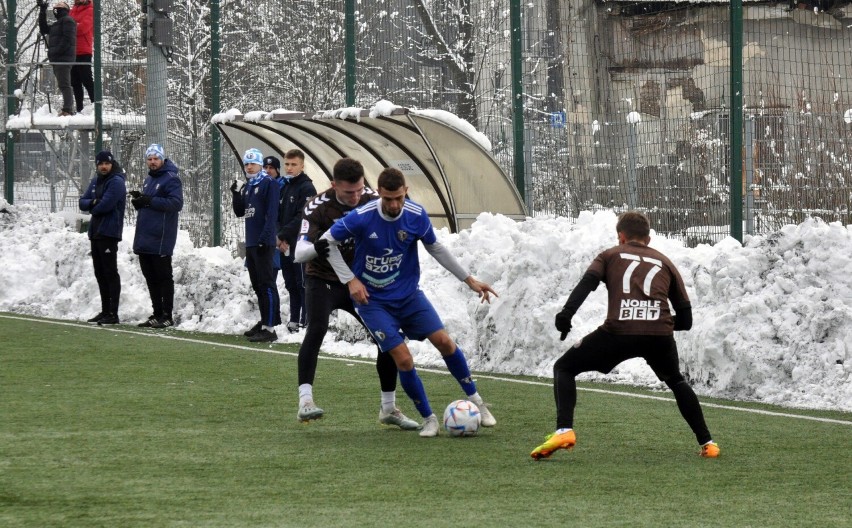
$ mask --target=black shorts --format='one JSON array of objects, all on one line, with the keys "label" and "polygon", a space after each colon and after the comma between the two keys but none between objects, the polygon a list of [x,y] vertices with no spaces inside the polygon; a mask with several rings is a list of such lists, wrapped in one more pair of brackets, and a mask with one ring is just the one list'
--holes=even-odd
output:
[{"label": "black shorts", "polygon": [[577,374],[594,370],[605,374],[611,372],[614,367],[626,360],[639,357],[643,358],[662,382],[680,374],[677,346],[673,336],[643,335],[618,335],[609,333],[601,329],[597,329],[573,345],[560,360],[562,367]]}]

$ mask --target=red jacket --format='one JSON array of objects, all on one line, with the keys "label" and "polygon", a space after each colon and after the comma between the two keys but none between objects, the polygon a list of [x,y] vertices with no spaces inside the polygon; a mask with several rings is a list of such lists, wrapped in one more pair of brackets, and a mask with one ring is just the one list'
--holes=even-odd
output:
[{"label": "red jacket", "polygon": [[84,4],[74,4],[70,11],[70,16],[77,22],[77,31],[76,56],[85,55],[93,55],[93,3],[90,1]]}]

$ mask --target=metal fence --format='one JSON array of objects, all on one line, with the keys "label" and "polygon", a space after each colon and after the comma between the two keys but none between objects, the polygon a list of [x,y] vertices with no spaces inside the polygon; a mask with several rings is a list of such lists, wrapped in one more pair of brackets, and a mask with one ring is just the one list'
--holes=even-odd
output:
[{"label": "metal fence", "polygon": [[[168,156],[180,166],[187,197],[181,223],[199,246],[212,244],[214,192],[221,196],[222,243],[234,248],[242,230],[230,211],[228,184],[241,170],[230,151],[223,151],[220,189],[213,189],[211,28],[216,25],[221,36],[219,69],[221,109],[312,111],[346,106],[346,60],[355,57],[355,105],[366,108],[383,99],[408,107],[445,109],[466,119],[490,138],[494,158],[512,176],[519,151],[524,155],[523,189],[531,214],[575,216],[584,209],[646,210],[658,232],[682,237],[686,243],[712,242],[728,233],[732,211],[729,124],[732,75],[742,74],[744,117],[741,176],[743,184],[742,216],[746,233],[764,233],[812,215],[849,224],[852,195],[852,10],[847,3],[747,2],[743,12],[743,71],[730,71],[730,11],[727,4],[701,3],[536,0],[519,4],[521,27],[512,28],[510,0],[379,0],[358,4],[351,46],[347,47],[345,1],[317,0],[239,2],[190,0],[173,4],[174,42],[169,48]],[[75,209],[80,183],[93,173],[91,138],[86,130],[15,130],[15,202],[35,203],[46,210]],[[116,4],[103,3],[104,112],[145,117],[145,49],[140,46],[138,13],[128,15]],[[23,30],[32,14],[17,12],[21,55],[15,67],[23,95],[18,109],[38,111],[56,91],[44,63],[36,67],[34,33]],[[118,124],[106,130],[105,145],[119,152],[131,186],[144,178],[145,127]],[[523,111],[513,111],[512,67],[521,70]],[[520,51],[512,49],[510,35],[522,32]],[[515,133],[515,124],[523,122],[522,136]]]}]

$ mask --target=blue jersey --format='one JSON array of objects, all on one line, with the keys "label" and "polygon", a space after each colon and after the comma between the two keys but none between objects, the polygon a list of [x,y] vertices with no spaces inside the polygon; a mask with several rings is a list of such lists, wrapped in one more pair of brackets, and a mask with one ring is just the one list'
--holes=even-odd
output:
[{"label": "blue jersey", "polygon": [[424,244],[433,244],[437,241],[431,222],[425,209],[416,203],[406,199],[400,215],[395,219],[386,219],[380,212],[381,200],[376,200],[360,207],[336,222],[329,230],[335,240],[341,241],[352,237],[355,241],[355,255],[352,266],[353,273],[365,285],[371,300],[388,301],[407,299],[419,289],[420,271],[417,240],[422,240]]}]

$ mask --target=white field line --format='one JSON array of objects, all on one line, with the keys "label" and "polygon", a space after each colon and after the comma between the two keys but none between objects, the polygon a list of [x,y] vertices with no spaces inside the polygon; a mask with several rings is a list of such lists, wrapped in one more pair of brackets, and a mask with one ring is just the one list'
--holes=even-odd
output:
[{"label": "white field line", "polygon": [[[56,321],[0,314],[1,318],[88,329],[99,331],[105,331],[178,341],[232,349],[297,357],[297,353],[273,349],[221,343],[198,339],[175,336],[167,333],[155,333],[118,328],[113,326],[103,327],[81,323]],[[715,408],[771,416],[781,417],[852,426],[852,421],[834,419],[735,406],[701,402],[702,407]],[[577,387],[579,391],[594,392],[604,394],[669,402],[674,402],[674,398],[601,389]],[[553,382],[546,382],[505,377],[487,374],[477,373],[476,378],[539,386],[551,387]],[[357,358],[325,355],[321,355],[320,359],[370,365],[374,365],[376,361]],[[448,371],[431,368],[422,368],[418,367],[418,371],[449,375]]]}]

